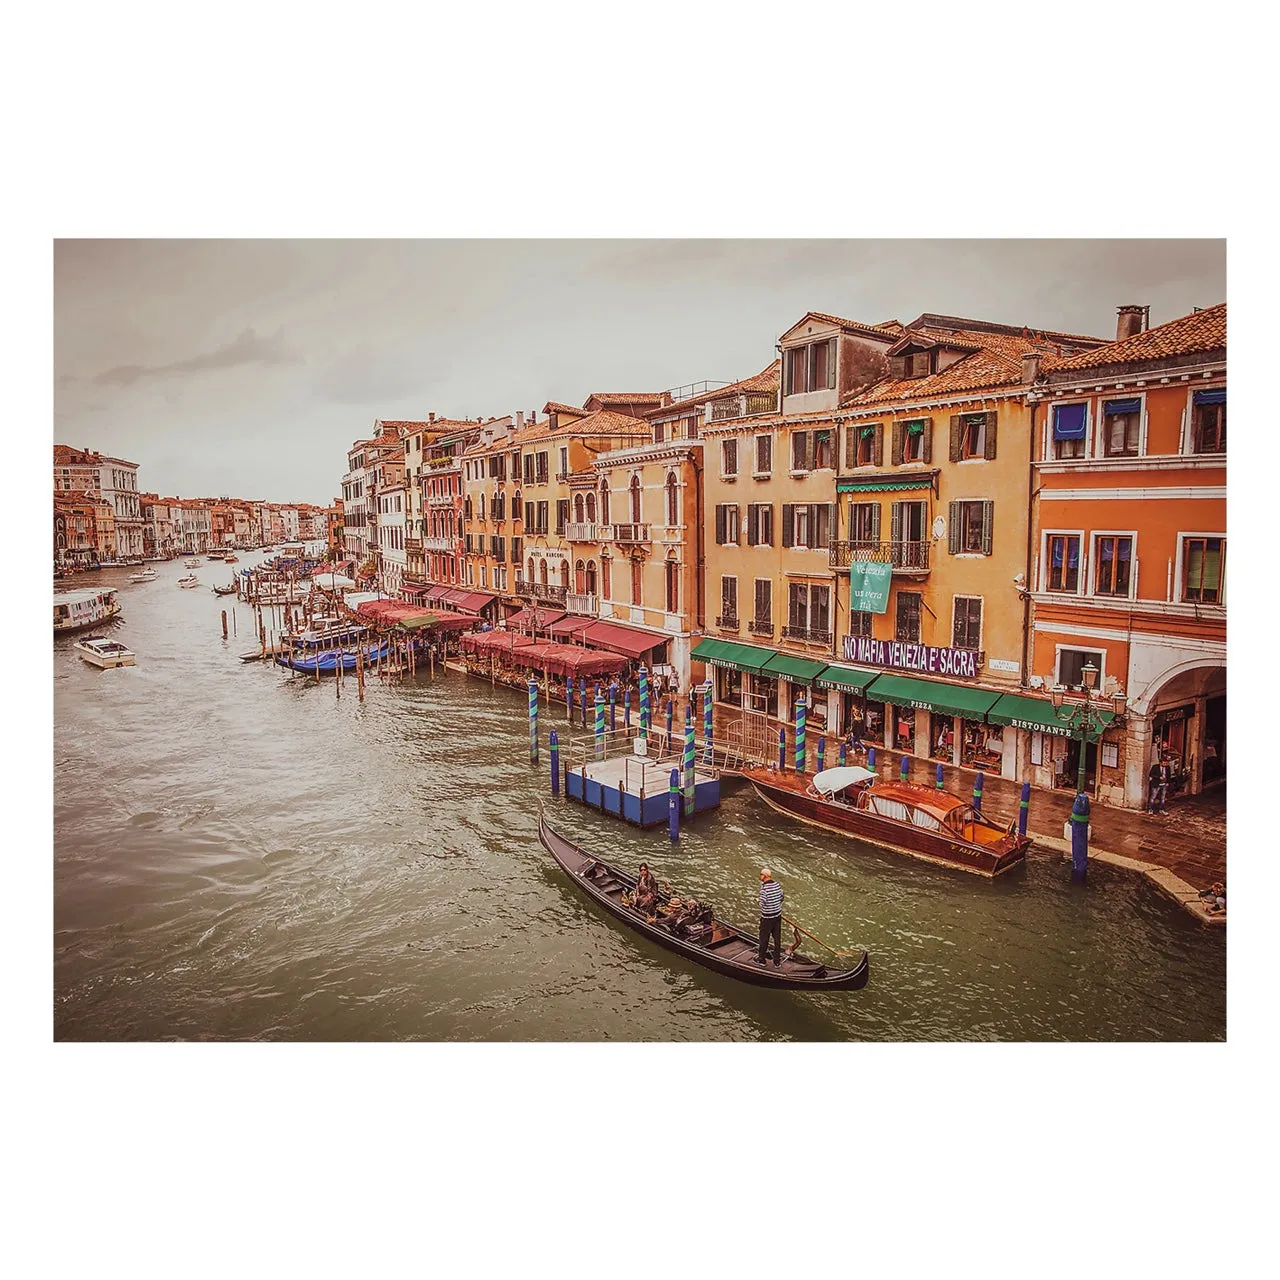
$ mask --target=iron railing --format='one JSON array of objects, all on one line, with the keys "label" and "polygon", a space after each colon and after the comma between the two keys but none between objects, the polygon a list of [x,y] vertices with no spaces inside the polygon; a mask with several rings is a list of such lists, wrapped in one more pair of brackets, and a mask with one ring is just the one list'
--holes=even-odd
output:
[{"label": "iron railing", "polygon": [[782,627],[782,639],[814,644],[820,644],[826,647],[830,647],[832,643],[832,631],[805,626],[799,626],[790,625]]},{"label": "iron railing", "polygon": [[739,620],[736,615],[719,615],[716,620],[716,624],[720,629],[738,631],[740,626]]},{"label": "iron railing", "polygon": [[909,572],[928,572],[931,542],[927,541],[838,541],[831,544],[829,550],[829,563],[831,567],[846,568],[856,561],[888,562],[894,570]]},{"label": "iron railing", "polygon": [[774,632],[774,625],[771,619],[753,619],[748,624],[748,629],[750,633],[757,635],[772,636]]},{"label": "iron railing", "polygon": [[647,543],[651,541],[651,526],[647,523],[630,523],[626,524],[613,524],[612,529],[612,541],[623,544],[632,544]]}]

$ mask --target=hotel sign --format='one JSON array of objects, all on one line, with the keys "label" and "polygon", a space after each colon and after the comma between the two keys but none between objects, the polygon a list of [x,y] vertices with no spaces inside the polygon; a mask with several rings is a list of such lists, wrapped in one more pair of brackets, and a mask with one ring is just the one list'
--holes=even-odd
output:
[{"label": "hotel sign", "polygon": [[843,654],[845,661],[931,675],[954,676],[976,679],[978,675],[978,654],[976,650],[940,647],[899,641],[880,640],[868,637],[855,637],[846,635],[843,639]]}]

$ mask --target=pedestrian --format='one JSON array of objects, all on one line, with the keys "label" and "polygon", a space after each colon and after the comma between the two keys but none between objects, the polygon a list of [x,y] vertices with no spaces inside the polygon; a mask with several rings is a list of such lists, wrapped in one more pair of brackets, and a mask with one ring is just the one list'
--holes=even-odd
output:
[{"label": "pedestrian", "polygon": [[1162,814],[1165,810],[1168,786],[1171,772],[1169,767],[1162,757],[1157,757],[1149,772],[1148,812]]},{"label": "pedestrian", "polygon": [[759,946],[756,964],[763,966],[766,962],[771,938],[773,943],[775,968],[781,966],[781,935],[783,892],[781,887],[772,877],[770,869],[761,869]]}]

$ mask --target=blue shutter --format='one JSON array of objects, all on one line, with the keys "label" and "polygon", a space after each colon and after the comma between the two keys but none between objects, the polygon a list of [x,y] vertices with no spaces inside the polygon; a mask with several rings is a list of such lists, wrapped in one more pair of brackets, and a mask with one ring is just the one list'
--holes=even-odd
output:
[{"label": "blue shutter", "polygon": [[1054,440],[1084,439],[1086,429],[1087,407],[1086,403],[1055,405],[1053,434]]},{"label": "blue shutter", "polygon": [[1226,404],[1226,388],[1214,388],[1216,389],[1198,390],[1194,392],[1193,402],[1196,406]]},{"label": "blue shutter", "polygon": [[1139,412],[1141,405],[1141,401],[1139,397],[1109,400],[1104,403],[1104,413],[1117,415]]}]

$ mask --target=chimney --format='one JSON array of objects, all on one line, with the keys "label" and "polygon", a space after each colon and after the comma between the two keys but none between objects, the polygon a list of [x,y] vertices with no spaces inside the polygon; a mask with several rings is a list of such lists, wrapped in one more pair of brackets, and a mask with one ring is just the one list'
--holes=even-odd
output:
[{"label": "chimney", "polygon": [[519,430],[523,428],[524,422],[524,411],[516,411],[516,429]]},{"label": "chimney", "polygon": [[1034,384],[1040,375],[1041,359],[1041,352],[1025,352],[1022,356],[1022,382],[1027,385]]},{"label": "chimney", "polygon": [[529,412],[528,420],[531,425],[535,424],[537,419],[537,412],[535,408]]},{"label": "chimney", "polygon": [[1146,317],[1149,313],[1149,308],[1138,305],[1126,305],[1118,307],[1117,341],[1121,341],[1145,330],[1146,326]]},{"label": "chimney", "polygon": [[429,412],[428,423],[434,423],[436,414],[433,412]]}]

